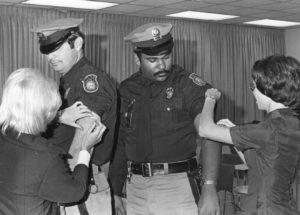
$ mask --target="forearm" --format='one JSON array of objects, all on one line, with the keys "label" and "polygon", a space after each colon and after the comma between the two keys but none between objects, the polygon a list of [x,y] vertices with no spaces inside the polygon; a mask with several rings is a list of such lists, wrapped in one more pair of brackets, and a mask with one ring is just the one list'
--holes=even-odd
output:
[{"label": "forearm", "polygon": [[127,164],[126,157],[124,160],[124,157],[120,157],[116,158],[115,160],[114,158],[110,165],[108,177],[111,183],[112,190],[114,195],[122,196],[122,191],[124,184],[126,180],[127,174]]},{"label": "forearm", "polygon": [[218,197],[217,190],[217,182],[221,151],[220,146],[217,142],[213,142],[206,140],[202,144],[201,152],[202,170],[202,176],[203,182],[201,190],[201,195],[200,199],[198,203],[199,214],[220,214],[220,210]]},{"label": "forearm", "polygon": [[200,121],[198,122],[199,128],[199,135],[202,137],[206,137],[208,136],[208,132],[212,130],[215,125],[214,118],[214,110],[216,102],[216,100],[210,98],[206,98],[205,101],[202,111],[201,115],[198,120]]},{"label": "forearm", "polygon": [[205,180],[212,181],[216,187],[216,181],[217,183],[219,169],[221,153],[221,145],[220,143],[205,139],[201,144],[201,152],[200,156],[202,167],[202,178]]},{"label": "forearm", "polygon": [[122,189],[126,180],[127,172],[128,172],[127,167],[127,157],[125,153],[125,148],[124,144],[120,139],[119,141],[116,150],[110,165],[108,177],[111,183],[112,189],[114,195],[122,196]]}]

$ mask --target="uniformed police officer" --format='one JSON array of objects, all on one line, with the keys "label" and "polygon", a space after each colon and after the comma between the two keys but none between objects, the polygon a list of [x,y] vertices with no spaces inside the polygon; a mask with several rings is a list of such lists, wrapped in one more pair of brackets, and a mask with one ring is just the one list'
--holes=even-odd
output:
[{"label": "uniformed police officer", "polygon": [[[94,175],[101,165],[105,164],[110,160],[113,143],[116,118],[116,87],[108,75],[97,68],[84,56],[84,36],[78,27],[83,21],[83,19],[66,18],[68,19],[59,19],[38,27],[34,30],[37,34],[40,46],[40,52],[46,56],[50,66],[53,70],[61,75],[60,82],[60,90],[63,102],[61,109],[62,111],[66,108],[79,101],[88,107],[92,111],[98,114],[101,118],[102,123],[107,127],[107,131],[101,142],[94,148],[93,157],[93,164]],[[52,135],[60,142],[66,142],[65,139],[72,138],[74,133],[70,128],[66,128],[65,134],[56,134],[54,129]],[[111,214],[111,207],[105,213],[104,211],[100,214]],[[108,204],[103,205],[103,209],[110,205],[110,200],[108,199]],[[67,150],[71,146],[62,146]],[[76,123],[87,123],[80,120]],[[104,186],[102,184],[96,186]],[[109,189],[107,182],[105,182]]]},{"label": "uniformed police officer", "polygon": [[[171,34],[172,25],[168,23],[149,23],[141,26],[132,31],[125,39],[133,44],[136,61],[140,69],[130,77],[120,84],[121,107],[119,136],[117,148],[110,168],[109,177],[114,192],[115,208],[117,214],[144,215],[154,214],[158,215],[193,214],[219,214],[219,207],[216,189],[216,183],[220,154],[220,147],[218,143],[202,144],[202,155],[203,175],[202,192],[200,200],[196,199],[198,190],[194,189],[195,178],[192,173],[198,174],[196,155],[196,136],[198,132],[193,123],[198,124],[205,98],[205,90],[212,87],[194,73],[189,73],[179,66],[172,63],[173,38]],[[127,177],[126,187],[127,207],[126,211],[121,199],[123,186]]]}]

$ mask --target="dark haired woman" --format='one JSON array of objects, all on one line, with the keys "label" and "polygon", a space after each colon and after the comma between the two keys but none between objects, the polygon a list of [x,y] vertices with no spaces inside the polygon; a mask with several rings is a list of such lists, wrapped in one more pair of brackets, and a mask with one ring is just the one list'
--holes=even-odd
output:
[{"label": "dark haired woman", "polygon": [[[213,110],[216,102],[220,97],[220,92],[216,89],[209,89],[206,93],[206,98],[200,121],[200,136],[229,144],[232,144],[240,150],[252,149],[256,151],[254,157],[245,157],[246,161],[250,159],[255,161],[257,165],[261,180],[256,210],[255,214],[282,215],[292,215],[299,214],[297,207],[292,194],[292,186],[297,170],[297,164],[299,160],[300,138],[300,124],[297,113],[299,102],[300,76],[300,64],[295,58],[278,55],[274,55],[260,60],[256,61],[252,69],[252,77],[253,81],[250,86],[256,101],[259,110],[267,111],[267,115],[265,120],[257,124],[240,125],[231,127],[232,123],[228,120],[221,121],[221,124],[229,125],[229,127],[217,125],[213,119]],[[244,211],[244,214],[253,214],[248,211]]]}]

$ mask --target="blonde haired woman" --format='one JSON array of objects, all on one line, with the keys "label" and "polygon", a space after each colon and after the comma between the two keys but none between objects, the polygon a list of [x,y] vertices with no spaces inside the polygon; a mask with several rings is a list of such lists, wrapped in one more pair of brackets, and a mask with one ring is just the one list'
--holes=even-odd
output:
[{"label": "blonde haired woman", "polygon": [[54,119],[61,104],[61,100],[56,83],[52,80],[47,78],[37,70],[26,68],[15,70],[10,76],[5,83],[3,91],[2,102],[0,108],[0,124],[1,128],[0,139],[0,214],[11,215],[50,215],[58,213],[59,208],[57,203],[65,203],[74,202],[80,200],[86,191],[88,178],[90,154],[93,146],[100,141],[105,128],[104,124],[98,123],[94,123],[90,126],[85,126],[82,131],[76,130],[77,138],[73,140],[73,144],[80,144],[81,148],[75,168],[73,172],[69,171],[62,158],[63,150],[51,143],[40,135],[46,130],[48,124]]}]

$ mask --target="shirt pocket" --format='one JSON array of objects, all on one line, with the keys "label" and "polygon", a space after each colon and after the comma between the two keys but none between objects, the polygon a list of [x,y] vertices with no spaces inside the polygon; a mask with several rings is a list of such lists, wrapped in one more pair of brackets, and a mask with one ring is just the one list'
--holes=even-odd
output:
[{"label": "shirt pocket", "polygon": [[163,129],[169,130],[176,129],[181,127],[185,124],[187,123],[187,119],[190,122],[188,114],[184,109],[183,106],[183,99],[181,98],[175,98],[168,100],[166,99],[162,99],[152,103],[153,107],[153,111],[152,115],[156,120],[157,118],[157,122],[153,122],[159,127],[163,127]]}]

